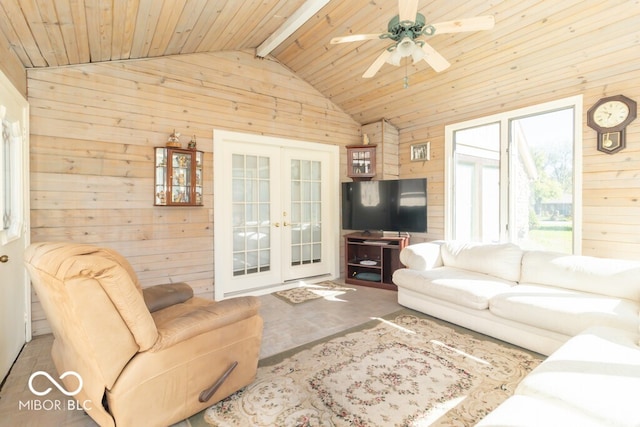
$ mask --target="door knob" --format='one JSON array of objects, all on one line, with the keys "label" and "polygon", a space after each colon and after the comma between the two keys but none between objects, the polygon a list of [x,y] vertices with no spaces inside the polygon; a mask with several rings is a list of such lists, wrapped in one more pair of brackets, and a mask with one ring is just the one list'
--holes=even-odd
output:
[{"label": "door knob", "polygon": [[8,255],[3,255],[1,256],[0,257],[0,263],[4,263],[8,262],[9,258]]}]

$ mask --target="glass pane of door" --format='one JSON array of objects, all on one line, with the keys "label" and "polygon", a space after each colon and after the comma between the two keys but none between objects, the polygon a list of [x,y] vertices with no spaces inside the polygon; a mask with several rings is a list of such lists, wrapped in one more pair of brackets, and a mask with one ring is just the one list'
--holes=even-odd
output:
[{"label": "glass pane of door", "polygon": [[23,140],[19,121],[11,122],[2,118],[6,112],[5,107],[0,105],[0,127],[1,131],[0,148],[0,245],[21,237],[24,220],[23,205],[22,201],[24,188],[23,183]]},{"label": "glass pane of door", "polygon": [[573,107],[510,120],[510,153],[511,185],[510,196],[513,201],[512,217],[511,240],[523,248],[534,250],[549,250],[568,253],[573,253],[573,190],[574,186],[573,177],[574,114]]},{"label": "glass pane of door", "polygon": [[0,213],[2,213],[2,230],[6,230],[10,229],[12,209],[12,190],[13,186],[12,181],[14,174],[11,167],[12,159],[9,124],[6,120],[1,120],[2,132],[2,136],[1,145],[2,151],[0,154],[1,163],[3,173],[0,177],[3,183],[2,190],[3,197],[0,201]]},{"label": "glass pane of door", "polygon": [[271,267],[271,226],[270,212],[271,206],[270,183],[270,158],[256,155],[232,154],[232,196],[233,258],[233,276],[240,276],[269,271]]},{"label": "glass pane of door", "polygon": [[290,181],[291,189],[290,218],[291,266],[318,263],[322,261],[322,216],[321,212],[322,202],[322,191],[321,182],[322,178],[321,161],[291,159],[291,177]]}]

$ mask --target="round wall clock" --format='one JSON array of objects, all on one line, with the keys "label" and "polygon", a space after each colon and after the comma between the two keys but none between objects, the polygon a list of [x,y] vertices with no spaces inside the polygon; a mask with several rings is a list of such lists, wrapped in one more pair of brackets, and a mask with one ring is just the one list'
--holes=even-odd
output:
[{"label": "round wall clock", "polygon": [[598,134],[598,138],[597,149],[608,154],[612,154],[625,148],[626,144],[625,135],[626,127],[636,118],[637,110],[637,106],[636,102],[622,95],[617,95],[600,99],[587,111],[587,122],[588,126],[596,130]]}]

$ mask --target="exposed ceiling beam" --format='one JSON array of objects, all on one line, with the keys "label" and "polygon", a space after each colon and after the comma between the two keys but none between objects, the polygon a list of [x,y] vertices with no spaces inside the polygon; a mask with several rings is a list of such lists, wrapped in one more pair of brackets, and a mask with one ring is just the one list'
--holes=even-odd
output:
[{"label": "exposed ceiling beam", "polygon": [[259,46],[256,49],[256,56],[262,58],[266,57],[271,52],[306,22],[316,13],[330,1],[328,0],[307,0],[304,4],[291,15],[278,29]]}]

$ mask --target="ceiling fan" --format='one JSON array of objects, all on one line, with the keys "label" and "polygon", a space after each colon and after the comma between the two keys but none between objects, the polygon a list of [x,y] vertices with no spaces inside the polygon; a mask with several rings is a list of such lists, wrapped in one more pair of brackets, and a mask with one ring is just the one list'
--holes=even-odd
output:
[{"label": "ceiling fan", "polygon": [[389,39],[396,42],[385,49],[365,72],[362,77],[367,78],[373,77],[386,62],[398,66],[402,58],[411,56],[414,64],[423,59],[437,72],[443,71],[450,66],[449,62],[424,40],[418,38],[424,35],[429,36],[436,34],[441,34],[492,29],[494,25],[494,17],[490,15],[426,25],[425,17],[417,11],[419,0],[399,0],[399,13],[388,22],[388,32],[380,34],[362,34],[337,37],[333,38],[330,43],[334,44],[377,39]]}]

